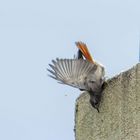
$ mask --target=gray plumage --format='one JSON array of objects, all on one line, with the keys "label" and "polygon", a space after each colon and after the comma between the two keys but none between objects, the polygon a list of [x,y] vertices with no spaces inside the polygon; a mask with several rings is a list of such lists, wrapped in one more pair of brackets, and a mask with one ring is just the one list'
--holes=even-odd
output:
[{"label": "gray plumage", "polygon": [[53,64],[49,64],[49,65],[52,69],[53,70],[48,69],[48,71],[53,75],[48,75],[58,81],[60,83],[68,85],[79,89],[88,91],[97,92],[100,90],[102,83],[103,85],[104,79],[104,67],[96,63],[94,64],[88,61],[89,60],[79,59],[57,59],[52,61]]},{"label": "gray plumage", "polygon": [[76,42],[76,46],[78,47],[78,53],[77,57],[74,57],[74,59],[60,59],[52,60],[52,64],[50,64],[48,65],[52,68],[47,70],[52,74],[50,75],[48,75],[59,82],[59,83],[71,86],[79,89],[82,90],[88,91],[88,92],[90,96],[90,102],[93,107],[97,109],[98,113],[99,111],[99,109],[98,109],[102,94],[103,86],[105,79],[104,77],[105,73],[104,67],[100,64],[94,61],[93,60],[89,52],[87,47],[84,43],[80,42]]}]

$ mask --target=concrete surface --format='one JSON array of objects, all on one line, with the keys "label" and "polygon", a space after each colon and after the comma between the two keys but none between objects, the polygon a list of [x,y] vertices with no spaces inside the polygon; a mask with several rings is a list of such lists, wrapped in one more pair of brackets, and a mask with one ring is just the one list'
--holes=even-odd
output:
[{"label": "concrete surface", "polygon": [[78,98],[76,102],[75,117],[75,136],[76,140],[140,140],[140,63],[135,66],[127,71],[123,72],[116,76],[108,80],[104,90],[102,99],[99,110],[100,110],[100,114],[93,108],[92,107],[89,102],[89,97],[88,93],[84,93]]}]

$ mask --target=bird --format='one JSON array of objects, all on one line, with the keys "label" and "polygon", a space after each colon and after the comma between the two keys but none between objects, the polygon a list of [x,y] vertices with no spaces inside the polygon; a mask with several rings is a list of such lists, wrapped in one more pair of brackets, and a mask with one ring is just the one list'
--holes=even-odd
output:
[{"label": "bird", "polygon": [[90,100],[89,101],[93,108],[97,109],[98,113],[99,111],[99,107],[102,95],[104,82],[105,82],[105,69],[103,65],[95,61],[92,57],[90,53],[86,44],[80,41],[77,42],[75,42],[76,45],[78,49],[77,55],[78,56],[71,59],[66,58],[68,59],[57,58],[54,60],[52,60],[52,64],[49,64],[49,65],[51,69],[46,69],[50,72],[49,76],[54,79],[58,81],[58,83],[59,83],[71,86],[75,88],[77,88],[82,91],[86,91],[88,92],[90,96]]}]

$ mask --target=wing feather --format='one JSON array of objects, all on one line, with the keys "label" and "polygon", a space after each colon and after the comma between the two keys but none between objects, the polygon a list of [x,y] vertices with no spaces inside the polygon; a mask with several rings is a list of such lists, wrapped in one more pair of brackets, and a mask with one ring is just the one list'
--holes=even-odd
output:
[{"label": "wing feather", "polygon": [[90,74],[94,73],[94,72],[96,69],[96,64],[94,64],[86,60],[80,59],[56,59],[56,61],[54,60],[52,61],[53,65],[51,64],[49,64],[52,70],[48,69],[48,70],[52,75],[49,76],[55,79],[60,83],[72,86],[80,89],[87,90],[87,85],[85,84],[86,82],[86,77]]}]

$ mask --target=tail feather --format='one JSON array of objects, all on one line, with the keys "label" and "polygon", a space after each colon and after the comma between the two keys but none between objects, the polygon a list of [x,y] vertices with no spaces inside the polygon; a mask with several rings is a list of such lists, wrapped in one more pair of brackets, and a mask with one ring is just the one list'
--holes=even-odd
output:
[{"label": "tail feather", "polygon": [[91,62],[94,63],[94,62],[90,53],[89,52],[88,48],[87,48],[86,44],[85,44],[81,42],[77,42],[75,43],[76,45],[80,50],[86,59]]}]

